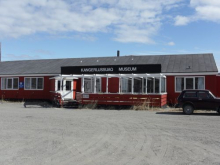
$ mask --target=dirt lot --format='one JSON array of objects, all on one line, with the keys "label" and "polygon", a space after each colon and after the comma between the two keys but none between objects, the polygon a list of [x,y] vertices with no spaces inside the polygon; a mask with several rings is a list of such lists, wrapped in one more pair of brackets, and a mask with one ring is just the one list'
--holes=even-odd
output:
[{"label": "dirt lot", "polygon": [[189,116],[181,114],[183,113],[164,110],[158,112],[152,111],[114,110],[86,110],[47,108],[42,108],[33,106],[25,109],[21,103],[0,103],[0,164],[4,165],[102,165],[106,164],[113,165],[121,165],[126,164],[130,165],[165,164],[169,165],[184,164],[202,164],[206,165],[211,164],[220,164],[220,117],[216,112],[206,113],[198,113]]}]

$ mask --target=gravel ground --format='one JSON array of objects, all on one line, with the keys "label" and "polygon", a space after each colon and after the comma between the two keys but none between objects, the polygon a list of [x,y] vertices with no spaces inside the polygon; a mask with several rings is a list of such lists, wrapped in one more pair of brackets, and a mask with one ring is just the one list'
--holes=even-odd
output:
[{"label": "gravel ground", "polygon": [[190,116],[184,115],[180,112],[168,111],[169,110],[157,111],[107,110],[85,110],[49,108],[43,108],[36,106],[26,108],[20,103],[0,103],[0,164],[3,165],[95,165],[144,165],[153,164],[157,165],[196,164],[202,164],[206,165],[211,164],[220,164],[220,117],[216,112],[204,113],[196,113]]}]

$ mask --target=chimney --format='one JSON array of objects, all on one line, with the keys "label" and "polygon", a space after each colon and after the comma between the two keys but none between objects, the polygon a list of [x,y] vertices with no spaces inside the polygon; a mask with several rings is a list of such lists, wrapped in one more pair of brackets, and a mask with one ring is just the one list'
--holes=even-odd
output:
[{"label": "chimney", "polygon": [[117,57],[121,56],[120,55],[120,51],[118,49],[117,53]]}]

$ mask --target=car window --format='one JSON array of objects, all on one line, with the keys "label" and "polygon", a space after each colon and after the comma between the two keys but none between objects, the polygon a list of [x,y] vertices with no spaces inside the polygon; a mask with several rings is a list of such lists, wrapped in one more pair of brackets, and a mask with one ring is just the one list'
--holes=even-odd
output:
[{"label": "car window", "polygon": [[198,92],[198,98],[203,99],[207,99],[211,98],[210,94],[206,92]]},{"label": "car window", "polygon": [[183,96],[183,98],[196,98],[197,97],[196,92],[185,92]]}]

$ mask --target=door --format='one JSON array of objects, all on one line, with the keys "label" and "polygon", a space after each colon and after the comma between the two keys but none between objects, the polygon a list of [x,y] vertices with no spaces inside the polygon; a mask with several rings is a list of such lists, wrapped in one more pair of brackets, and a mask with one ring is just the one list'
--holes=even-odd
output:
[{"label": "door", "polygon": [[73,99],[73,81],[71,80],[62,81],[64,82],[63,86],[64,84],[63,92],[63,96],[64,100]]},{"label": "door", "polygon": [[56,83],[56,91],[61,94],[62,98],[65,100],[73,99],[74,95],[73,94],[73,80],[63,80],[62,82],[59,80],[57,80]]},{"label": "door", "polygon": [[206,110],[213,109],[214,111],[216,104],[214,98],[206,91],[199,91],[197,94],[198,98],[197,105],[198,105],[198,109],[208,109]]}]

